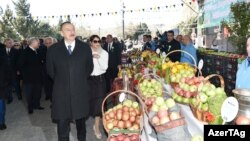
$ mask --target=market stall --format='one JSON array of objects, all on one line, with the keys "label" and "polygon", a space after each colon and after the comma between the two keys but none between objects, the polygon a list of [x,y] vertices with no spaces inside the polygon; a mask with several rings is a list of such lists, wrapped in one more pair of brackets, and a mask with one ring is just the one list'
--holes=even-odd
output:
[{"label": "market stall", "polygon": [[[197,67],[197,62],[193,65],[177,62],[171,62],[168,58],[169,54],[165,55],[156,54],[155,52],[147,51],[141,52],[135,51],[126,55],[127,60],[123,58],[124,64],[120,70],[120,79],[116,79],[113,84],[115,88],[113,91],[122,90],[123,95],[130,95],[130,97],[126,96],[121,97],[121,92],[116,99],[117,105],[122,105],[125,103],[132,103],[137,102],[140,108],[140,122],[138,121],[139,126],[137,131],[132,133],[138,133],[141,141],[172,141],[176,140],[189,141],[194,137],[202,137],[204,132],[204,124],[220,125],[225,124],[223,117],[221,115],[221,108],[228,95],[225,90],[225,85],[228,81],[228,76],[225,80],[222,74],[211,74]],[[112,124],[111,132],[108,132],[110,141],[112,137],[119,141],[118,136],[124,135],[124,138],[119,139],[137,140],[130,134],[133,129],[126,120],[121,121],[125,124],[122,128],[117,123],[117,117],[114,117],[114,119],[110,121]],[[110,109],[103,115],[105,116],[109,115]],[[206,60],[203,68],[208,66],[207,60]],[[117,114],[117,106],[112,109]],[[127,114],[129,115],[129,119],[132,117],[130,110]],[[111,134],[114,129],[116,135]],[[137,96],[131,96],[131,92]],[[124,109],[123,108],[122,116],[124,113]],[[179,51],[180,52],[186,53],[187,52]],[[129,60],[130,58],[130,62],[125,62]]]}]

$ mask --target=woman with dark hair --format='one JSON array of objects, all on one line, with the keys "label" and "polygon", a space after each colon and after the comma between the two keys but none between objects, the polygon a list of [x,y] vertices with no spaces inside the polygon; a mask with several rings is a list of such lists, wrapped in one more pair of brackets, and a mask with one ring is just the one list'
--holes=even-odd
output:
[{"label": "woman with dark hair", "polygon": [[101,116],[101,105],[103,100],[106,95],[106,85],[105,78],[104,74],[105,74],[108,67],[108,54],[101,46],[101,41],[99,36],[97,35],[92,35],[89,40],[90,41],[90,45],[92,52],[94,66],[93,73],[92,71],[90,78],[89,76],[88,82],[90,90],[90,116],[94,117],[95,118],[95,122],[93,127],[95,135],[97,139],[101,139],[102,137],[99,127]]}]

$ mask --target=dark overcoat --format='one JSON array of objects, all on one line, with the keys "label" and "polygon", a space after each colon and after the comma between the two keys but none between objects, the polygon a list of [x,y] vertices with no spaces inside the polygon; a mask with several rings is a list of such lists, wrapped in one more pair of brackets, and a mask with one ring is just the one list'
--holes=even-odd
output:
[{"label": "dark overcoat", "polygon": [[92,53],[90,48],[88,44],[82,42],[76,39],[75,43],[75,47],[71,55],[69,53],[66,47],[64,40],[60,41],[49,48],[47,52],[46,62],[47,72],[54,82],[53,88],[52,99],[52,118],[56,120],[65,119],[79,119],[88,116],[89,112],[89,98],[87,80],[93,69],[93,64]]}]

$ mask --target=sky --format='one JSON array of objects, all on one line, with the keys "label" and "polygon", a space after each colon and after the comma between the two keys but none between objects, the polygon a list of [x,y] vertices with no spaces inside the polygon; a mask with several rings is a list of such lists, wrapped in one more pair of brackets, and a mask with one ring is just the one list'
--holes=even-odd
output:
[{"label": "sky", "polygon": [[[143,8],[148,9],[143,12],[137,12],[129,13],[129,12],[125,14],[125,23],[133,22],[136,23],[145,22],[151,24],[157,24],[167,22],[165,17],[168,15],[171,15],[171,12],[177,14],[181,11],[177,8],[174,10],[166,10],[165,5],[180,4],[182,0],[27,0],[30,4],[30,10],[33,16],[49,16],[72,15],[77,15],[87,13],[91,15],[83,18],[77,18],[73,17],[72,21],[82,25],[86,25],[93,29],[94,28],[100,28],[98,27],[107,28],[112,27],[115,25],[122,25],[122,16],[121,12],[122,6],[122,2],[124,2],[125,10],[136,9],[141,9]],[[96,16],[92,17],[91,13],[104,13],[111,12],[116,11],[120,12],[116,15],[108,16],[109,15]],[[12,9],[13,7],[12,0],[0,0],[0,4],[4,10],[8,3]],[[150,7],[157,7],[159,6],[165,9],[160,12],[153,12],[149,10]],[[55,19],[42,19],[53,24],[57,23],[59,19],[53,18]],[[177,19],[175,15],[171,19],[172,23]]]}]

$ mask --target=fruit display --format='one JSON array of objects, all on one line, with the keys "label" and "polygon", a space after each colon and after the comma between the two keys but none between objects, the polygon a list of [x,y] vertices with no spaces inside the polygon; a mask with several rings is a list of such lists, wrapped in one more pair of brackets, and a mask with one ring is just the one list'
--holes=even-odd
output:
[{"label": "fruit display", "polygon": [[113,135],[108,138],[108,141],[140,141],[140,137],[139,134],[120,134],[118,135]]},{"label": "fruit display", "polygon": [[127,73],[125,74],[129,77],[127,78],[132,78],[133,74],[133,70],[132,72],[131,68],[126,68],[122,69],[119,69],[118,74],[118,78],[122,79],[123,75],[123,73]]},{"label": "fruit display", "polygon": [[191,66],[187,63],[183,63],[177,62],[174,63],[169,61],[169,62],[162,64],[162,68],[165,69],[166,69],[165,80],[165,82],[169,84],[170,83],[178,83],[180,82],[182,78],[190,77],[194,77],[195,75],[196,69]]},{"label": "fruit display", "polygon": [[227,96],[223,88],[221,87],[216,88],[214,85],[208,82],[209,83],[205,83],[198,95],[197,98],[197,100],[192,103],[191,102],[191,107],[195,107],[193,110],[195,109],[195,116],[199,119],[203,121],[207,122],[210,124],[214,124],[219,125],[217,124],[222,124],[223,121],[221,117],[221,107],[224,101],[227,97]]},{"label": "fruit display", "polygon": [[193,103],[195,103],[196,99],[194,98],[196,97],[198,93],[198,89],[201,84],[204,80],[204,77],[202,76],[198,76],[200,77],[190,77],[192,78],[187,77],[183,77],[180,82],[172,86],[174,90],[174,93],[172,94],[172,98],[176,101],[180,103],[188,104],[192,102]]},{"label": "fruit display", "polygon": [[113,132],[115,133],[119,133],[123,132],[127,133],[138,133],[140,130],[140,121],[142,112],[140,110],[139,103],[134,101],[129,100],[125,100],[124,102],[110,109],[106,112],[104,114],[104,125],[106,130],[110,131],[109,133]]},{"label": "fruit display", "polygon": [[139,94],[143,99],[148,97],[152,97],[161,96],[163,95],[163,87],[161,82],[153,78],[151,79],[143,79],[141,82],[140,81],[138,86]]}]

